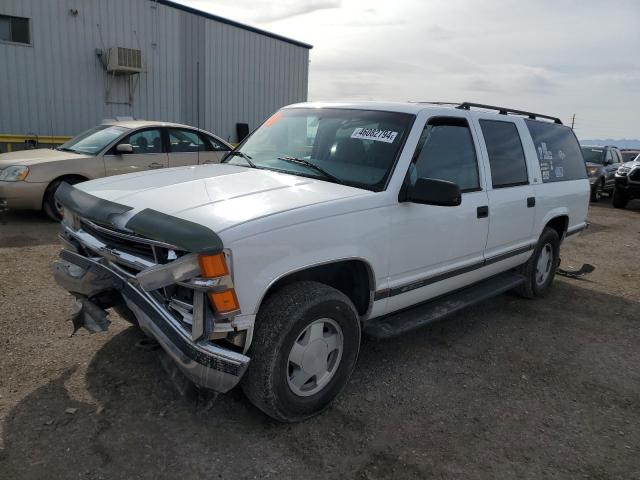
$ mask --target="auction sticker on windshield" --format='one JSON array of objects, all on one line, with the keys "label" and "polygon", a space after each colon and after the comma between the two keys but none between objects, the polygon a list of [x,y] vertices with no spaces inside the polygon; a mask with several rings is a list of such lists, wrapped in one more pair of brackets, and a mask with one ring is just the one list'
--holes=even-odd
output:
[{"label": "auction sticker on windshield", "polygon": [[387,143],[393,143],[398,133],[398,132],[387,130],[383,130],[367,128],[355,128],[350,138],[358,139],[379,141]]}]

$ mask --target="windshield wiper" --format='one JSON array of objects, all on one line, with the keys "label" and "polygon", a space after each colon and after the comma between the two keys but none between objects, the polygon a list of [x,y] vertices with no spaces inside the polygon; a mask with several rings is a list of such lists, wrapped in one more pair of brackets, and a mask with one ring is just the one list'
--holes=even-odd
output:
[{"label": "windshield wiper", "polygon": [[340,184],[342,183],[342,181],[330,173],[325,170],[321,167],[313,163],[301,158],[290,156],[282,156],[277,159],[293,163],[303,165],[308,167],[314,170],[322,175],[327,179],[333,182]]},{"label": "windshield wiper", "polygon": [[225,159],[226,160],[231,157],[237,156],[240,157],[246,161],[248,165],[252,168],[257,168],[257,167],[252,161],[252,157],[242,152],[238,151],[231,151],[227,156]]},{"label": "windshield wiper", "polygon": [[59,147],[55,150],[69,152],[73,153],[77,153],[79,152],[75,150],[67,147]]}]

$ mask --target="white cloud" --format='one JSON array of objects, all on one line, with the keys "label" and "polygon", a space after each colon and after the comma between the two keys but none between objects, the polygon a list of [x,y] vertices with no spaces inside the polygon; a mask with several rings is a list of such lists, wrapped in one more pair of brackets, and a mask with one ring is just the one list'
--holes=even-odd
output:
[{"label": "white cloud", "polygon": [[609,137],[640,138],[640,123],[637,119],[640,106],[640,55],[636,52],[640,41],[640,2],[636,0],[537,0],[528,2],[500,0],[384,0],[302,1],[252,0],[183,0],[194,6],[312,44],[309,87],[309,99],[359,99],[475,101],[537,111],[559,116],[566,121],[575,112],[578,137]]}]

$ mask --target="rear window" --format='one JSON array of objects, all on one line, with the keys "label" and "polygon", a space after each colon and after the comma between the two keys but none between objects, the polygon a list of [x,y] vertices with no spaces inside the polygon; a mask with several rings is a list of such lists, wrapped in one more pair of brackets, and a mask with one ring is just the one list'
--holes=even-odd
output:
[{"label": "rear window", "polygon": [[550,182],[574,180],[587,178],[586,168],[578,142],[572,130],[568,127],[557,124],[525,119],[526,124],[533,140],[536,149],[544,183]]}]

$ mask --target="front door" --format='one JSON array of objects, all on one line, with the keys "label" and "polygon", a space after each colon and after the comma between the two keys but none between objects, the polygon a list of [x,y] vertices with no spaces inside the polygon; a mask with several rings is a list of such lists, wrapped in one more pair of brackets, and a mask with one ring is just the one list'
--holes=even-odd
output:
[{"label": "front door", "polygon": [[112,147],[104,157],[106,174],[107,176],[123,174],[153,169],[165,168],[169,165],[161,128],[149,128],[138,130],[123,138],[118,144],[130,144],[133,150],[132,153],[117,153],[116,146]]},{"label": "front door", "polygon": [[478,272],[483,263],[489,223],[485,215],[488,204],[482,171],[478,166],[477,143],[466,116],[432,117],[425,126],[408,172],[408,180],[411,184],[418,178],[430,178],[447,180],[456,183],[462,191],[462,204],[454,207],[433,206],[406,202],[399,203],[392,214],[391,228],[393,241],[391,246],[387,311],[395,311],[464,286],[476,280]]}]

